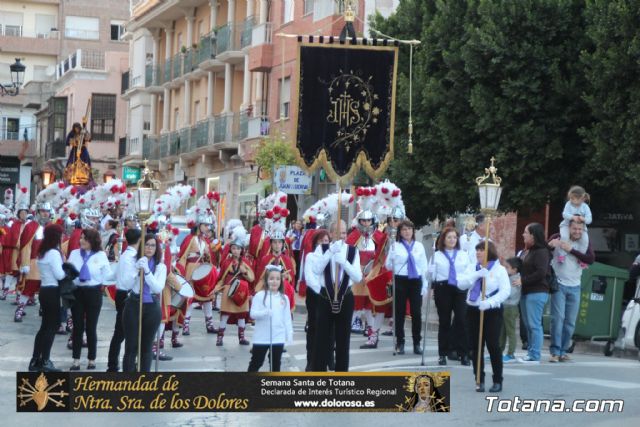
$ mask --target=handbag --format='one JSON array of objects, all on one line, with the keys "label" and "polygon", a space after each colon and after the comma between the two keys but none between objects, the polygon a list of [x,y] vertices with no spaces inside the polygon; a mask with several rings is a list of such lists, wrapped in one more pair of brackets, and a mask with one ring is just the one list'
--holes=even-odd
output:
[{"label": "handbag", "polygon": [[77,288],[77,286],[72,282],[80,275],[76,268],[71,264],[67,262],[62,264],[62,268],[65,273],[65,277],[57,282],[58,284],[60,293],[60,297],[65,308],[70,308],[75,301],[74,293]]},{"label": "handbag", "polygon": [[559,289],[559,284],[556,273],[551,265],[550,264],[547,272],[546,279],[546,280],[549,286],[549,292],[552,294],[556,293]]}]

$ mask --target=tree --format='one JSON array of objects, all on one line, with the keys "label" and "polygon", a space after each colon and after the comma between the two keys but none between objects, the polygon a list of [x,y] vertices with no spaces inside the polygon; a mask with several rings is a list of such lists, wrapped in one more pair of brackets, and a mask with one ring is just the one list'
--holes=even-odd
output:
[{"label": "tree", "polygon": [[593,186],[589,191],[598,195],[594,200],[601,201],[600,205],[611,207],[612,203],[601,203],[615,195],[617,204],[628,208],[628,201],[637,195],[640,182],[640,99],[640,30],[637,25],[640,20],[640,0],[592,0],[587,2],[585,17],[587,24],[587,34],[593,45],[582,53],[581,60],[587,80],[584,97],[591,110],[592,122],[580,130],[590,153],[584,175]]},{"label": "tree", "polygon": [[283,165],[296,165],[297,163],[295,153],[290,143],[284,140],[272,138],[271,137],[262,140],[259,147],[256,152],[255,159],[256,164],[260,167],[264,176],[270,176],[273,171],[274,166]]},{"label": "tree", "polygon": [[[488,165],[490,156],[495,156],[505,187],[500,207],[505,210],[526,210],[541,207],[549,195],[564,194],[581,170],[584,157],[578,129],[588,123],[588,109],[581,96],[585,82],[579,61],[580,53],[586,42],[582,17],[583,1],[533,0],[512,1],[504,0],[412,0],[401,3],[397,13],[386,20],[376,16],[373,26],[383,32],[398,38],[420,38],[422,44],[414,53],[413,91],[414,95],[414,155],[407,155],[402,144],[396,144],[396,156],[388,176],[402,188],[408,215],[421,224],[438,215],[475,209],[478,205],[474,180]],[[399,73],[396,136],[401,139],[407,134],[408,64],[399,63]],[[401,57],[407,59],[407,51],[403,50]]]}]

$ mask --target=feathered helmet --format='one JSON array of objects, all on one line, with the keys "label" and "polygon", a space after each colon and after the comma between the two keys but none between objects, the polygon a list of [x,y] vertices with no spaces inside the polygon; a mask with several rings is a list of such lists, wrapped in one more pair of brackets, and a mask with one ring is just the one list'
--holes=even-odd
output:
[{"label": "feathered helmet", "polygon": [[[355,219],[359,228],[364,232],[370,231],[373,227],[377,219],[374,213],[377,209],[377,187],[360,187],[356,189],[356,194],[358,198],[359,213],[356,215]],[[372,222],[371,226],[365,227],[360,224],[360,220],[371,220]]]},{"label": "feathered helmet", "polygon": [[237,246],[244,249],[247,245],[249,237],[248,233],[242,224],[236,226],[231,234],[231,238],[230,245]]},{"label": "feathered helmet", "polygon": [[339,195],[336,193],[330,195],[314,203],[303,215],[305,222],[315,223],[320,227],[328,228],[332,219],[336,217],[338,208],[338,201],[340,201],[344,207],[348,207],[354,200],[353,196],[348,193],[344,192]]},{"label": "feathered helmet", "polygon": [[377,217],[381,220],[392,218],[398,220],[404,220],[406,216],[404,205],[401,194],[401,190],[396,185],[386,179],[385,181],[376,185],[376,195],[378,199],[377,204]]},{"label": "feathered helmet", "polygon": [[18,185],[18,190],[15,197],[16,206],[15,207],[16,215],[22,210],[29,211],[29,201],[28,188]]},{"label": "feathered helmet", "polygon": [[156,201],[154,207],[154,216],[160,217],[159,216],[177,212],[181,206],[190,198],[196,195],[196,190],[192,186],[180,184],[178,184],[167,189],[165,193],[160,196]]},{"label": "feathered helmet", "polygon": [[197,200],[195,205],[188,210],[188,224],[190,228],[204,224],[214,226],[216,225],[215,213],[216,207],[220,200],[220,193],[209,191],[206,195],[202,196]]},{"label": "feathered helmet", "polygon": [[286,207],[287,203],[287,195],[282,192],[277,192],[269,196],[273,202],[272,208],[265,213],[265,229],[271,240],[285,240],[286,226],[286,219],[290,212]]},{"label": "feathered helmet", "polygon": [[8,209],[12,209],[13,206],[14,196],[13,190],[11,188],[7,188],[5,191],[4,196],[4,206],[8,208]]},{"label": "feathered helmet", "polygon": [[229,241],[233,240],[233,233],[236,227],[243,226],[242,220],[234,218],[228,220],[225,225],[225,238]]}]

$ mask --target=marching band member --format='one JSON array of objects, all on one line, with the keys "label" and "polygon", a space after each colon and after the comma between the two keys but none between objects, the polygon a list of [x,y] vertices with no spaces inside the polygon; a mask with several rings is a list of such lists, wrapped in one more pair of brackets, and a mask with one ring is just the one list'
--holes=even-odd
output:
[{"label": "marching band member", "polygon": [[422,298],[428,290],[428,285],[426,277],[428,272],[428,264],[425,249],[421,242],[415,241],[415,231],[413,223],[405,219],[398,227],[397,240],[391,249],[390,256],[386,259],[385,267],[395,275],[395,313],[396,351],[400,354],[404,354],[404,324],[407,298],[409,300],[412,322],[413,350],[415,354],[422,354],[420,345],[421,337],[421,308]]},{"label": "marching band member", "polygon": [[373,349],[377,348],[381,328],[385,317],[389,318],[393,316],[392,292],[390,288],[392,284],[392,272],[385,267],[385,263],[397,235],[397,228],[401,221],[405,219],[404,207],[400,191],[395,184],[386,181],[376,186],[376,194],[378,198],[377,213],[380,219],[386,218],[387,224],[381,232],[374,233],[373,238],[376,244],[376,249],[371,270],[365,280],[367,285],[373,316],[372,328],[366,343],[360,346],[361,349]]},{"label": "marching band member", "polygon": [[10,260],[11,249],[6,249],[7,256],[4,255],[5,251],[4,248],[5,240],[9,239],[8,235],[10,230],[10,228],[7,222],[9,220],[11,211],[4,206],[0,204],[2,212],[0,212],[0,289],[0,300],[5,300],[9,290],[8,286],[5,285],[5,278],[7,274],[11,275],[11,267]]},{"label": "marching band member", "polygon": [[137,249],[141,236],[141,230],[133,228],[128,230],[124,235],[128,245],[126,250],[120,255],[116,277],[116,293],[114,298],[116,310],[116,315],[113,335],[110,344],[108,358],[108,365],[107,372],[119,372],[119,357],[122,343],[125,338],[125,334],[122,319],[122,315],[124,308],[126,299],[134,281],[139,278],[138,269],[134,268],[137,260]]},{"label": "marching band member", "polygon": [[14,315],[14,322],[21,322],[24,315],[24,308],[28,301],[34,299],[35,295],[39,290],[40,286],[40,277],[37,265],[37,256],[39,248],[43,235],[43,227],[50,223],[51,207],[50,203],[45,202],[37,205],[37,216],[36,220],[27,222],[20,236],[20,253],[17,261],[20,266],[20,270],[23,275],[24,287],[23,287],[18,306]]},{"label": "marching band member", "polygon": [[[222,263],[222,261],[226,260],[230,252],[231,242],[234,240],[232,236],[236,227],[242,226],[244,231],[244,227],[241,220],[237,219],[230,219],[225,223],[224,235],[225,233],[224,239],[225,243],[223,246],[220,259]],[[244,232],[246,235],[246,230]]]},{"label": "marching band member", "polygon": [[240,345],[249,345],[249,341],[244,338],[246,322],[249,318],[249,301],[248,297],[250,292],[249,284],[253,282],[255,278],[251,263],[244,255],[244,249],[247,233],[241,225],[234,229],[233,239],[230,243],[230,253],[221,263],[221,274],[215,292],[222,293],[221,312],[221,319],[217,337],[216,346],[222,346],[225,329],[227,324],[238,324],[238,336]]},{"label": "marching band member", "polygon": [[346,233],[346,224],[341,219],[331,225],[332,243],[318,246],[315,251],[307,256],[305,269],[306,285],[319,295],[317,300],[315,356],[313,360],[313,371],[326,371],[329,357],[327,349],[331,347],[331,331],[335,332],[335,371],[348,371],[349,363],[349,355],[350,333],[354,303],[353,293],[351,292],[352,284],[362,282],[362,272],[357,248],[345,243]]},{"label": "marching band member", "polygon": [[372,309],[368,289],[366,285],[367,278],[372,269],[376,255],[376,242],[380,242],[383,238],[382,233],[376,229],[376,220],[373,210],[375,207],[377,190],[375,188],[357,188],[356,193],[359,197],[358,204],[361,210],[356,217],[356,227],[347,235],[346,243],[350,245],[356,246],[359,252],[361,267],[363,274],[363,282],[355,284],[353,289],[354,301],[354,317],[352,320],[352,332],[360,332],[365,328],[362,328],[361,316],[364,314],[366,320],[367,326],[365,330],[367,337],[371,337],[373,333],[373,320]]},{"label": "marching band member", "polygon": [[[219,199],[219,195],[210,192],[207,196],[201,196],[191,211],[191,215],[196,215],[193,228],[192,233],[184,239],[181,245],[177,263],[178,269],[184,273],[185,279],[191,283],[195,293],[194,299],[201,303],[205,316],[205,322],[207,333],[217,333],[215,326],[213,315],[212,302],[215,297],[214,289],[217,276],[216,268],[212,264],[219,243],[212,243],[210,239],[214,223],[213,208],[212,200]],[[193,274],[196,269],[206,264],[210,265],[209,271],[205,277],[199,278],[201,280],[193,280]],[[189,335],[192,306],[190,305],[184,320],[183,335]]]},{"label": "marching band member", "polygon": [[[125,351],[123,361],[123,372],[135,372],[138,349],[138,333],[141,332],[141,349],[140,372],[150,372],[152,357],[152,345],[161,321],[161,313],[158,295],[162,290],[165,284],[167,274],[166,267],[162,262],[162,251],[159,243],[154,235],[146,235],[143,251],[139,251],[139,257],[133,268],[128,264],[127,272],[123,273],[126,277],[125,287],[129,288],[129,294],[126,300],[122,316],[125,335]],[[144,276],[143,293],[140,297],[140,286],[139,271],[143,272]],[[142,296],[142,324],[139,326],[139,309]]]},{"label": "marching band member", "polygon": [[18,283],[21,273],[18,263],[20,236],[26,225],[29,212],[27,188],[21,186],[16,194],[16,217],[12,223],[8,235],[4,238],[3,245],[3,252],[4,262],[9,264],[5,277],[5,290],[3,290],[3,295],[7,295],[12,286],[16,292],[16,304],[19,304],[19,288]]}]

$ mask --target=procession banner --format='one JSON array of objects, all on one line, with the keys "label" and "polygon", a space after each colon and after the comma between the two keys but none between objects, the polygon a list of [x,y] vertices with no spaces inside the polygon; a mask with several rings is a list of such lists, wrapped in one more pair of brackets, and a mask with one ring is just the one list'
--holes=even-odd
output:
[{"label": "procession banner", "polygon": [[396,76],[398,47],[380,46],[300,43],[299,48],[299,78],[297,108],[296,146],[300,164],[310,171],[323,166],[332,179],[350,179],[361,167],[374,179],[381,178],[393,156]]},{"label": "procession banner", "polygon": [[145,373],[79,373],[63,372],[55,373],[17,372],[17,412],[330,412],[347,411],[370,412],[450,412],[450,376],[448,372],[310,373],[181,372]]}]

